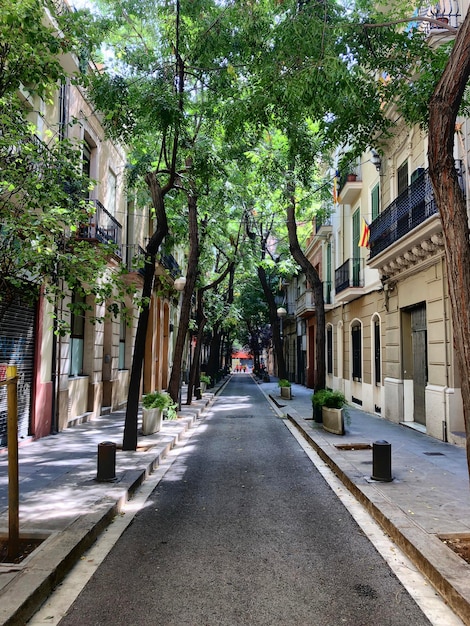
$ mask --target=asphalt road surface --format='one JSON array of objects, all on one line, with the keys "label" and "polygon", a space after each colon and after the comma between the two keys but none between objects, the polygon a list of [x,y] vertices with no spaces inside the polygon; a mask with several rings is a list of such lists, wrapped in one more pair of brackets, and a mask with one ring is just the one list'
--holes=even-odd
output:
[{"label": "asphalt road surface", "polygon": [[158,486],[61,621],[61,626],[125,625],[130,626],[235,626],[239,625],[290,626],[421,626],[429,622],[324,480],[249,375],[235,375],[215,402],[210,412]]}]

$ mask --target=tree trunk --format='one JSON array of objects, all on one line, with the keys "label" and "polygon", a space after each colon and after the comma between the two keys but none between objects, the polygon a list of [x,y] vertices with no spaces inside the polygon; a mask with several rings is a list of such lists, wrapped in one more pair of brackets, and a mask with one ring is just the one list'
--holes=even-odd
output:
[{"label": "tree trunk", "polygon": [[188,391],[186,404],[190,406],[195,388],[199,387],[200,365],[200,359],[204,330],[207,319],[204,314],[203,305],[203,293],[200,289],[197,294],[197,303],[196,322],[198,330],[196,339],[196,343],[188,383]]},{"label": "tree trunk", "polygon": [[470,73],[470,12],[466,17],[458,32],[455,43],[444,71],[430,100],[429,135],[429,171],[434,191],[434,196],[441,218],[444,240],[447,275],[451,305],[454,338],[460,374],[466,437],[467,464],[470,473],[470,256],[469,229],[465,199],[459,184],[454,161],[454,145],[455,125],[459,108]]},{"label": "tree trunk", "polygon": [[314,390],[324,389],[326,384],[326,333],[325,312],[323,290],[323,284],[317,272],[304,254],[300,246],[297,235],[297,227],[295,217],[295,199],[291,197],[287,210],[287,226],[289,237],[289,243],[291,254],[302,270],[312,288],[315,307],[316,325],[316,339],[315,343],[316,353],[316,375],[314,385]]},{"label": "tree trunk", "polygon": [[154,174],[149,173],[146,179],[152,198],[156,214],[157,227],[147,246],[144,270],[144,283],[142,293],[143,306],[139,315],[134,347],[125,419],[123,441],[123,450],[137,450],[137,430],[141,380],[149,315],[150,302],[152,295],[155,270],[155,259],[157,251],[168,233],[168,226],[164,204],[164,196],[165,192],[158,183]]},{"label": "tree trunk", "polygon": [[287,375],[283,349],[283,343],[280,330],[280,321],[277,315],[277,308],[274,296],[269,286],[265,269],[260,265],[258,268],[258,275],[265,297],[267,303],[272,333],[272,338],[274,349],[277,359],[277,366],[278,370],[277,374],[280,379],[287,379]]},{"label": "tree trunk", "polygon": [[182,362],[184,350],[188,332],[191,310],[192,298],[197,280],[199,256],[200,252],[199,247],[198,222],[197,213],[197,195],[190,193],[188,200],[189,246],[188,266],[187,271],[186,282],[183,293],[178,326],[178,330],[173,357],[173,365],[168,388],[168,392],[172,399],[179,404],[179,397],[181,384]]},{"label": "tree trunk", "polygon": [[221,337],[220,322],[217,322],[213,327],[211,343],[210,344],[209,355],[207,367],[207,375],[211,377],[212,380],[215,384],[217,377],[220,367],[220,347]]}]

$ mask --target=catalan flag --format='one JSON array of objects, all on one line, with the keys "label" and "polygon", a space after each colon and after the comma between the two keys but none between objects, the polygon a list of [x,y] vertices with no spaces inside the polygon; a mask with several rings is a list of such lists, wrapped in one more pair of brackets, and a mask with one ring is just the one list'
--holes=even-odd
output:
[{"label": "catalan flag", "polygon": [[365,220],[366,219],[362,218],[362,224],[361,233],[358,245],[360,247],[369,247],[370,230],[369,226]]},{"label": "catalan flag", "polygon": [[336,170],[335,175],[333,181],[333,200],[334,204],[338,204],[339,202],[338,189],[338,182],[339,172],[337,171]]}]

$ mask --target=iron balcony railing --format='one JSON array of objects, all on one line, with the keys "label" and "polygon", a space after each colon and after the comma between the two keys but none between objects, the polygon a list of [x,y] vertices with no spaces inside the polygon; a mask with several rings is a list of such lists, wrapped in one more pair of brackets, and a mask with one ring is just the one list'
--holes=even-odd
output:
[{"label": "iron balcony railing", "polygon": [[122,226],[101,203],[99,200],[91,199],[87,201],[95,206],[95,213],[89,216],[88,222],[81,223],[79,229],[79,238],[81,239],[99,242],[99,243],[112,244],[116,246],[115,254],[120,257],[122,256],[121,242],[122,234]]},{"label": "iron balcony railing", "polygon": [[126,267],[129,272],[137,272],[142,275],[144,272],[143,267],[145,259],[145,251],[140,245],[136,244],[130,244],[123,246],[124,252],[122,256],[125,261]]},{"label": "iron balcony railing", "polygon": [[330,214],[330,216],[322,215],[324,216],[318,215],[316,216],[315,217],[315,233],[318,233],[321,228],[324,227],[331,227],[332,225],[332,218]]},{"label": "iron balcony railing", "polygon": [[396,198],[370,225],[370,258],[373,258],[418,226],[431,216],[437,213],[431,182],[427,170],[423,171],[405,191]]},{"label": "iron balcony railing", "polygon": [[181,269],[179,265],[173,255],[169,254],[160,253],[157,258],[157,259],[161,266],[168,270],[171,276],[175,279],[181,276]]},{"label": "iron balcony railing", "polygon": [[[415,14],[422,18],[429,18],[433,20],[437,20],[438,23],[422,20],[410,23],[410,27],[416,27],[420,30],[428,35],[431,31],[440,30],[444,30],[446,25],[456,28],[459,26],[459,18],[461,15],[459,4],[456,0],[441,0],[438,2],[428,6],[422,6]],[[439,23],[443,25],[441,27]]]},{"label": "iron balcony railing", "polygon": [[346,289],[353,287],[362,287],[361,264],[361,258],[352,258],[343,263],[340,267],[335,270],[335,293],[337,294]]}]

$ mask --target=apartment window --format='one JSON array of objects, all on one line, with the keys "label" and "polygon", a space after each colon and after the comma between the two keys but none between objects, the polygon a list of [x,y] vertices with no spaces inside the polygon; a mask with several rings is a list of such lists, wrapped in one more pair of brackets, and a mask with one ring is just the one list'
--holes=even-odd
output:
[{"label": "apartment window", "polygon": [[67,81],[61,84],[59,92],[59,139],[61,140],[65,139],[68,135],[69,107],[69,89],[70,87],[68,79]]},{"label": "apartment window", "polygon": [[121,307],[120,324],[119,351],[118,365],[118,369],[121,370],[127,369],[125,367],[126,337],[127,328],[126,319],[122,308]]},{"label": "apartment window", "polygon": [[327,373],[332,375],[333,371],[333,330],[330,325],[327,329]]},{"label": "apartment window", "polygon": [[398,186],[397,193],[399,195],[407,190],[409,184],[408,179],[408,161],[404,161],[399,167],[397,173]]},{"label": "apartment window", "polygon": [[380,210],[380,194],[379,183],[371,190],[371,215],[372,221],[378,217]]},{"label": "apartment window", "polygon": [[352,350],[352,377],[354,381],[360,382],[362,379],[362,333],[360,324],[357,321],[351,328]]},{"label": "apartment window", "polygon": [[110,168],[108,171],[107,186],[106,208],[114,217],[116,214],[116,209],[117,187],[117,178],[114,172]]},{"label": "apartment window", "polygon": [[374,347],[375,379],[375,384],[378,385],[381,383],[381,360],[380,356],[381,350],[380,324],[377,318],[374,322]]},{"label": "apartment window", "polygon": [[353,248],[352,263],[353,263],[352,270],[352,280],[353,278],[352,286],[356,287],[360,285],[360,250],[359,246],[360,238],[360,209],[358,208],[354,213],[352,217],[352,244]]},{"label": "apartment window", "polygon": [[70,341],[70,363],[69,376],[73,377],[83,375],[83,370],[84,341],[85,321],[84,313],[85,309],[85,299],[83,295],[74,292],[72,296],[71,330]]},{"label": "apartment window", "polygon": [[90,146],[86,141],[83,145],[82,164],[82,168],[83,174],[89,178],[91,178],[91,156],[92,150]]},{"label": "apartment window", "polygon": [[331,304],[332,277],[332,247],[329,241],[326,247],[326,279],[325,302],[327,304]]}]

